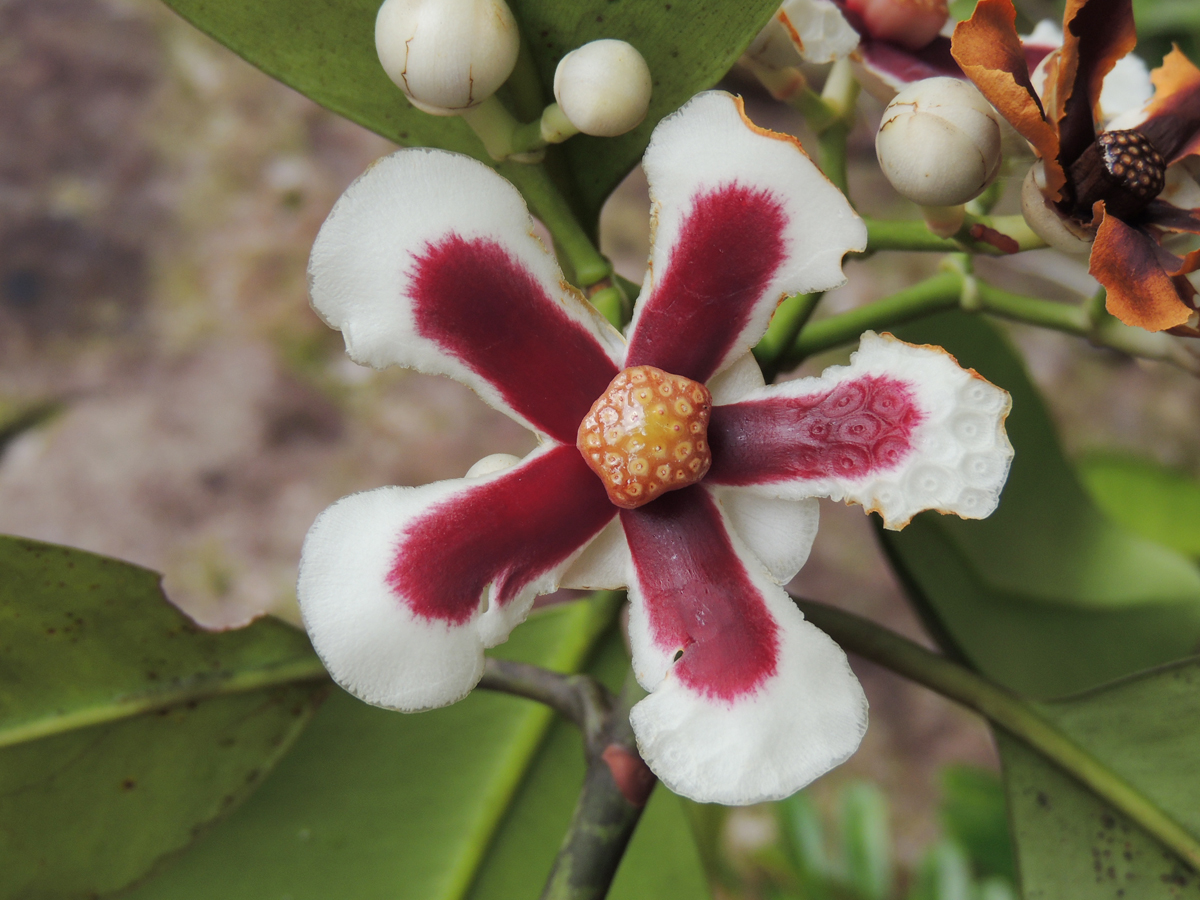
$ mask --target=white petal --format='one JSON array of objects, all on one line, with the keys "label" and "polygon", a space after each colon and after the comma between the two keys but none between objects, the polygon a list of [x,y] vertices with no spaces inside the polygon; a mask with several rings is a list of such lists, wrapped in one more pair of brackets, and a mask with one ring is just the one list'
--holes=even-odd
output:
[{"label": "white petal", "polygon": [[627,365],[649,364],[703,382],[733,363],[760,340],[779,301],[790,294],[829,289],[845,282],[840,263],[847,252],[865,248],[866,228],[839,190],[828,181],[792,137],[760,129],[746,119],[741,100],[721,91],[698,95],[658,125],[643,160],[650,186],[654,232],[650,264],[630,330]]},{"label": "white petal", "polygon": [[859,34],[847,21],[835,3],[830,0],[784,0],[778,16],[785,21],[785,27],[791,35],[798,51],[808,63],[828,63],[847,56],[859,45]]},{"label": "white petal", "polygon": [[781,626],[782,643],[780,671],[751,698],[728,704],[701,696],[669,676],[632,709],[630,717],[643,759],[672,792],[697,801],[741,805],[778,800],[789,796],[848,759],[856,751],[867,728],[867,700],[839,645],[803,617],[779,587],[764,588],[764,594],[775,594],[772,610]]},{"label": "white petal", "polygon": [[[621,365],[624,345],[620,336],[576,291],[567,288],[555,261],[533,232],[533,223],[518,190],[488,167],[468,157],[437,150],[413,147],[379,160],[345,191],[319,232],[308,266],[312,305],[330,326],[343,332],[349,354],[358,362],[380,368],[393,364],[452,377],[472,387],[490,404],[539,431],[564,441]],[[547,401],[546,381],[567,392],[566,402]]]},{"label": "white petal", "polygon": [[712,395],[714,405],[719,405],[733,403],[765,385],[762,371],[752,353],[749,351],[709,381],[706,386]]},{"label": "white petal", "polygon": [[297,591],[304,622],[315,648],[335,680],[353,694],[374,705],[410,711],[446,705],[463,697],[481,677],[484,648],[500,643],[525,617],[536,595],[556,590],[561,575],[615,513],[602,488],[573,447],[550,446],[537,449],[519,464],[499,472],[416,487],[389,487],[350,495],[323,511],[310,530],[303,547]]},{"label": "white petal", "polygon": [[901,529],[918,511],[934,509],[968,518],[984,518],[995,509],[1014,452],[1002,426],[1011,404],[1008,394],[959,364],[941,348],[909,345],[888,335],[865,334],[849,366],[828,368],[821,376],[768,386],[735,404],[714,408],[709,433],[715,459],[706,480],[709,485],[737,485],[774,497],[826,496],[859,504],[882,515],[886,528]]},{"label": "white petal", "polygon": [[614,590],[623,588],[628,584],[630,567],[629,549],[619,520],[614,519],[584,550],[563,575],[560,586],[564,588],[584,590]]},{"label": "white petal", "polygon": [[633,560],[629,630],[635,674],[651,694],[632,709],[631,720],[645,762],[671,790],[698,801],[746,804],[786,797],[848,758],[858,746],[866,727],[866,699],[842,651],[830,638],[804,620],[798,609],[757,563],[706,490],[672,493],[641,509],[621,513]]},{"label": "white petal", "polygon": [[799,500],[770,498],[742,488],[718,488],[713,491],[732,528],[777,583],[786,584],[792,580],[808,559],[819,526],[819,502],[811,497]]}]

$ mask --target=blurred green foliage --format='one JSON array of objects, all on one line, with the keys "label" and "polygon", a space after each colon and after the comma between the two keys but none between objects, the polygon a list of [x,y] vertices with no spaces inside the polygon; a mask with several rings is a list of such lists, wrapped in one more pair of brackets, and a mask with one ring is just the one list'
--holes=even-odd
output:
[{"label": "blurred green foliage", "polygon": [[[716,845],[723,857],[712,866],[724,888],[735,897],[769,900],[1016,900],[1015,876],[1003,788],[997,775],[987,770],[954,765],[942,771],[940,813],[944,835],[925,850],[911,872],[898,863],[891,812],[882,790],[867,781],[855,781],[843,786],[836,798],[834,814],[825,816],[808,790],[770,806],[779,827],[774,841],[751,851],[748,863],[729,859],[728,839]],[[720,819],[727,824],[729,812],[721,810]],[[718,808],[702,808],[708,816]]]}]

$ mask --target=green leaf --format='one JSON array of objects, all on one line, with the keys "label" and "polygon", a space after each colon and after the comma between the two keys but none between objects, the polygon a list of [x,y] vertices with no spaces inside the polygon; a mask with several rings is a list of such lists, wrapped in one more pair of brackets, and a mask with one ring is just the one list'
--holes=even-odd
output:
[{"label": "green leaf", "polygon": [[1015,883],[1016,876],[1011,839],[1009,832],[1003,785],[1000,778],[990,771],[968,766],[953,765],[941,771],[942,802],[940,812],[943,826],[948,834],[965,849],[977,873],[984,876],[999,876]]},{"label": "green leaf", "polygon": [[302,731],[326,687],[326,676],[303,634],[279,623],[264,621],[238,632],[203,633],[164,600],[156,574],[128,564],[63,547],[0,536],[0,860],[0,896],[50,898],[94,896],[119,889],[145,873],[159,859],[188,845],[202,829],[246,797]]},{"label": "green leaf", "polygon": [[[1162,900],[1200,894],[1200,876],[1138,826],[1110,808],[1071,777],[1019,741],[998,730],[996,734],[1003,764],[1024,897],[1029,900]],[[1196,776],[1196,761],[1200,756],[1200,660],[1192,659],[1110,685],[1068,700],[1035,704],[1036,709],[1200,843],[1200,781]]]},{"label": "green leaf", "polygon": [[1200,483],[1181,473],[1147,460],[1131,456],[1098,453],[1085,456],[1078,464],[1083,481],[1094,501],[1109,517],[1135,533],[1194,559],[1200,559]]},{"label": "green leaf", "polygon": [[[358,900],[443,900],[470,896],[537,897],[563,835],[582,780],[582,750],[577,733],[539,704],[478,690],[461,703],[412,716],[373,708],[337,691],[293,750],[252,798],[160,876],[129,895],[136,900],[232,900],[289,897],[293,900],[324,900],[342,896]],[[612,597],[552,608],[529,619],[496,654],[570,671],[580,668],[612,621]],[[620,874],[634,886],[677,881],[681,897],[705,897],[697,857],[676,799],[659,789],[635,838],[629,859],[656,859],[661,871]],[[628,667],[617,638],[616,651],[623,669]]]},{"label": "green leaf", "polygon": [[904,340],[938,344],[1012,394],[1014,407],[1007,426],[1017,454],[998,510],[988,519],[972,522],[928,512],[919,516],[902,533],[882,532],[884,546],[939,643],[989,677],[1020,693],[1043,698],[1068,694],[1188,655],[1200,644],[1200,573],[1189,560],[1110,521],[1093,504],[1061,452],[1051,420],[1018,357],[989,323],[964,313],[946,313],[898,330]]},{"label": "green leaf", "polygon": [[[512,0],[510,5],[521,26],[541,96],[549,99],[556,63],[567,51],[596,38],[620,38],[636,46],[646,59],[655,83],[646,122],[626,135],[611,140],[578,136],[552,154],[548,166],[566,168],[568,188],[586,229],[593,230],[605,198],[641,157],[655,123],[698,91],[712,86],[729,68],[777,8],[778,0],[744,0],[736,5],[716,0],[692,0],[649,4],[632,0]],[[460,118],[431,116],[414,109],[383,72],[374,50],[374,19],[381,0],[255,0],[165,0],[181,16],[264,71],[330,109],[402,145],[440,147],[469,154],[491,164],[477,138]],[[522,190],[540,215],[539,198],[530,191],[538,167],[503,163],[497,168]],[[524,97],[539,92],[523,81],[520,67],[509,88]]]}]

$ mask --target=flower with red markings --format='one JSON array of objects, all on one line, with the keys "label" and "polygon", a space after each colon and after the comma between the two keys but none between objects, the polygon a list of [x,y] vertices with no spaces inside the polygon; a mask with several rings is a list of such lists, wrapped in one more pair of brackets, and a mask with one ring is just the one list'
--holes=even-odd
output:
[{"label": "flower with red markings", "polygon": [[335,680],[369,703],[409,711],[449,704],[467,694],[481,676],[484,648],[502,642],[527,613],[535,595],[560,588],[628,588],[634,671],[649,693],[630,716],[644,759],[669,788],[699,800],[747,804],[788,795],[852,754],[866,727],[866,701],[841,649],[806,621],[781,588],[804,563],[816,529],[817,495],[862,503],[897,528],[926,507],[983,517],[995,506],[1012,452],[1002,428],[1008,396],[937,350],[867,333],[850,365],[779,386],[766,386],[750,352],[783,296],[839,285],[843,254],[866,246],[865,226],[793,139],[751,126],[736,97],[709,92],[658,125],[645,157],[656,226],[649,270],[626,341],[569,285],[536,236],[520,194],[493,171],[470,158],[435,150],[404,149],[376,164],[346,191],[320,232],[309,263],[313,306],[344,338],[354,360],[379,367],[396,364],[454,377],[540,436],[540,446],[520,461],[487,459],[461,480],[367,491],[339,500],[319,517],[305,541],[297,590],[309,634]]},{"label": "flower with red markings", "polygon": [[1168,166],[1200,151],[1200,71],[1175,48],[1151,75],[1156,94],[1141,108],[1107,122],[1100,100],[1106,77],[1137,43],[1130,0],[1069,0],[1065,13],[1063,45],[1046,60],[1042,91],[1036,91],[1014,27],[1015,11],[1010,0],[981,0],[971,19],[955,28],[952,53],[967,75],[1016,130],[1032,144],[1040,159],[1026,180],[1021,203],[1028,223],[1049,243],[1064,250],[1090,253],[1090,272],[1107,290],[1107,309],[1125,323],[1150,330],[1200,337],[1200,323],[1195,290],[1185,276],[1200,267],[1200,252],[1180,258],[1160,245],[1163,237],[1175,233],[1200,233],[1200,208],[1180,208],[1167,200]]},{"label": "flower with red markings", "polygon": [[[885,103],[908,84],[939,76],[965,78],[951,54],[950,40],[943,32],[949,19],[946,0],[786,0],[746,52],[752,65],[779,72],[802,62],[826,63],[849,56],[856,64],[858,80],[868,91]],[[1056,46],[1037,33],[1023,47],[1030,66],[1035,66]]]}]

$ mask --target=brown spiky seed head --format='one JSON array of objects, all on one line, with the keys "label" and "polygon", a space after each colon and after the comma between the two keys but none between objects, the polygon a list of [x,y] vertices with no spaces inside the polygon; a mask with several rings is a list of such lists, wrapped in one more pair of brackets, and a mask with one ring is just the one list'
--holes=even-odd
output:
[{"label": "brown spiky seed head", "polygon": [[1145,136],[1137,130],[1119,130],[1101,133],[1096,140],[1101,150],[1105,167],[1110,177],[1126,191],[1146,202],[1159,195],[1165,184],[1165,161]]},{"label": "brown spiky seed head", "polygon": [[601,479],[613,504],[629,510],[643,505],[668,492],[698,483],[707,473],[713,459],[706,435],[712,407],[712,396],[704,384],[649,366],[636,366],[619,372],[579,425],[577,445],[585,460]]}]

